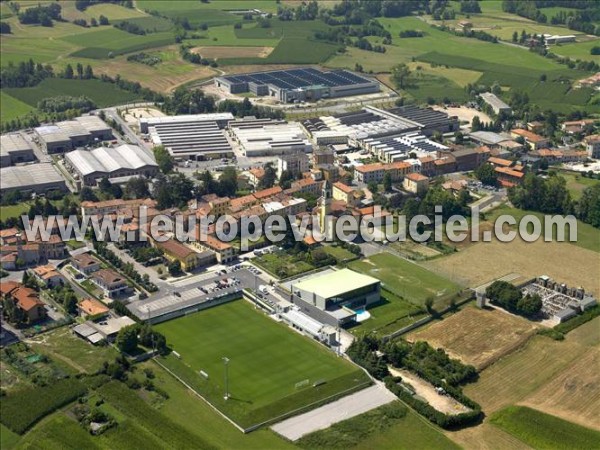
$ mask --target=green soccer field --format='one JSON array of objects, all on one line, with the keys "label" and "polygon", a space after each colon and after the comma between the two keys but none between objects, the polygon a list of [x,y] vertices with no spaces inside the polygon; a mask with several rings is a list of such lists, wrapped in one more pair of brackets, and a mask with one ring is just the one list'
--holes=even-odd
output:
[{"label": "green soccer field", "polygon": [[[159,361],[167,367],[206,398],[215,406],[243,427],[248,427],[297,409],[302,408],[353,388],[367,385],[369,381],[362,371],[310,339],[300,335],[285,325],[276,323],[244,300],[239,300],[157,325],[156,329],[165,335],[170,346],[180,355],[180,359],[173,354]],[[224,357],[229,358],[229,400],[224,400]],[[200,375],[200,370],[208,374],[208,379]],[[306,380],[301,387],[296,385]],[[320,386],[312,387],[316,381]]]},{"label": "green soccer field", "polygon": [[377,278],[381,280],[383,288],[388,290],[416,305],[423,305],[427,298],[433,298],[436,304],[442,303],[460,290],[460,286],[416,264],[403,259],[389,253],[379,253],[368,258],[350,263],[349,268]]}]

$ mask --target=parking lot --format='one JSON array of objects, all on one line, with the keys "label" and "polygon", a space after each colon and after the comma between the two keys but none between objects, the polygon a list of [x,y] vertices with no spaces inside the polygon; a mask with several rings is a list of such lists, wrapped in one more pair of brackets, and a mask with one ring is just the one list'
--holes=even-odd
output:
[{"label": "parking lot", "polygon": [[272,295],[274,289],[270,284],[270,279],[261,271],[250,265],[235,264],[219,270],[202,274],[174,283],[172,289],[168,292],[160,292],[144,300],[137,300],[130,303],[128,307],[135,315],[144,320],[157,318],[164,315],[168,315],[184,309],[190,309],[197,305],[200,309],[236,296],[241,296],[242,289],[250,289],[257,292],[257,296],[268,305],[274,308],[279,299]]}]

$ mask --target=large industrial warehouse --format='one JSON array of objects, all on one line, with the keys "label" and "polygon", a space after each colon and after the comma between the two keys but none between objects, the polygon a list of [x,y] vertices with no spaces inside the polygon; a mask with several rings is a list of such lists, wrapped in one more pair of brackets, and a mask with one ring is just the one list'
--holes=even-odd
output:
[{"label": "large industrial warehouse", "polygon": [[104,177],[113,179],[122,177],[141,176],[152,177],[158,172],[158,168],[155,158],[139,147],[134,145],[125,144],[113,148],[101,147],[91,150],[77,150],[70,152],[65,155],[65,165],[74,172],[84,185],[89,186],[95,186],[98,180]]},{"label": "large industrial warehouse", "polygon": [[312,152],[312,145],[305,134],[302,128],[298,123],[290,122],[290,123],[280,120],[246,118],[229,123],[229,128],[232,136],[240,145],[246,156],[250,157],[254,156],[275,155],[279,155],[300,152],[308,153]]},{"label": "large industrial warehouse", "polygon": [[67,188],[63,177],[54,167],[52,163],[39,163],[37,164],[0,168],[0,198],[10,191],[18,191],[22,197],[28,194],[34,193],[39,194],[45,194],[51,191],[67,192]]},{"label": "large industrial warehouse", "polygon": [[8,134],[2,135],[0,139],[0,167],[4,167],[21,163],[33,161],[35,160],[34,152],[31,146],[20,133],[12,133]]},{"label": "large industrial warehouse", "polygon": [[317,100],[323,98],[332,98],[375,93],[380,92],[380,86],[378,82],[346,70],[337,70],[325,72],[312,68],[300,68],[295,69],[248,73],[219,77],[215,79],[216,86],[224,89],[233,94],[250,92],[258,96],[268,96],[275,97],[279,102],[287,103]]},{"label": "large industrial warehouse", "polygon": [[50,125],[46,125],[35,128],[35,132],[39,143],[48,154],[63,153],[74,148],[84,146],[94,142],[112,139],[112,129],[102,120],[96,116],[91,115],[78,117],[73,120],[60,122]]},{"label": "large industrial warehouse", "polygon": [[231,113],[216,113],[212,114],[203,114],[144,118],[139,120],[140,132],[149,134],[154,146],[164,146],[175,159],[193,159],[197,160],[228,157],[232,155],[232,149],[224,133],[224,129],[229,121],[235,119]]}]

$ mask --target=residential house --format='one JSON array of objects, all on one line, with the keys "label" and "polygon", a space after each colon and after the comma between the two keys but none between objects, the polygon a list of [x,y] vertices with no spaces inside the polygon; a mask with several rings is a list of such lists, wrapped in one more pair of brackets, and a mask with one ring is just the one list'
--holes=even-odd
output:
[{"label": "residential house", "polygon": [[248,179],[250,184],[256,189],[265,175],[265,169],[260,167],[256,167],[258,168],[253,168],[248,171]]},{"label": "residential house", "polygon": [[20,283],[12,282],[5,283],[0,283],[0,292],[2,293],[2,297],[13,301],[16,307],[24,313],[28,323],[33,323],[46,318],[47,314],[44,302],[40,301],[38,293],[34,290],[30,288],[22,286]]},{"label": "residential house", "polygon": [[525,129],[513,129],[510,134],[515,138],[523,138],[526,143],[534,150],[542,148],[548,147],[549,143],[549,139],[532,132]]},{"label": "residential house", "polygon": [[104,316],[108,314],[110,310],[106,305],[99,301],[95,299],[91,298],[85,298],[78,303],[77,307],[82,317],[86,317],[91,316],[98,318]]},{"label": "residential house", "polygon": [[524,171],[515,170],[515,168],[505,167],[498,166],[494,169],[497,174],[498,182],[504,187],[512,187],[518,185],[522,182],[525,175]]},{"label": "residential house", "polygon": [[213,253],[209,252],[209,255],[205,255],[201,258],[201,254],[191,248],[176,240],[171,238],[163,242],[155,241],[151,241],[154,246],[162,250],[166,258],[170,261],[180,261],[182,269],[187,272],[195,269],[201,265],[200,263],[201,259],[205,266],[207,263],[214,262],[215,258]]},{"label": "residential house", "polygon": [[42,283],[46,288],[54,288],[65,284],[65,281],[62,275],[57,270],[55,266],[51,265],[45,265],[43,266],[39,266],[32,269],[31,272],[34,276],[38,282]]},{"label": "residential house", "polygon": [[600,159],[600,134],[593,135],[587,136],[583,140],[588,157]]},{"label": "residential house", "polygon": [[418,173],[410,173],[404,177],[403,183],[403,187],[406,191],[411,192],[418,195],[425,193],[429,185],[429,179],[428,177]]},{"label": "residential house", "polygon": [[101,267],[100,261],[94,257],[87,253],[82,253],[71,258],[71,265],[77,270],[84,275],[88,275],[99,270]]},{"label": "residential house", "polygon": [[128,292],[131,290],[126,280],[123,276],[111,269],[101,269],[91,274],[91,280],[103,290],[105,296],[109,298],[115,298]]},{"label": "residential house", "polygon": [[337,182],[333,184],[332,194],[333,200],[340,200],[345,202],[351,206],[355,206],[360,202],[364,195],[365,194],[361,191],[353,188],[341,182]]},{"label": "residential house", "polygon": [[561,130],[568,134],[576,134],[583,133],[587,127],[592,125],[597,121],[593,119],[582,119],[580,120],[563,122],[561,125]]}]

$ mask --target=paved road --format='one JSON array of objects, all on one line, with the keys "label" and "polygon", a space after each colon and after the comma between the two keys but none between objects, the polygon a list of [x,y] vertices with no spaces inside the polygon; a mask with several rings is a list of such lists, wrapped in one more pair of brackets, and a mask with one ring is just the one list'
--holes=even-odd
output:
[{"label": "paved road", "polygon": [[273,426],[272,430],[294,442],[303,436],[318,430],[325,429],[336,423],[349,419],[396,400],[396,396],[386,389],[383,384],[377,384],[328,404],[305,413],[283,421]]}]

